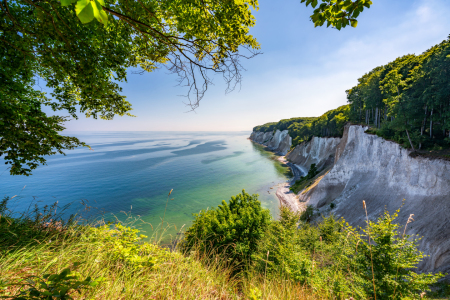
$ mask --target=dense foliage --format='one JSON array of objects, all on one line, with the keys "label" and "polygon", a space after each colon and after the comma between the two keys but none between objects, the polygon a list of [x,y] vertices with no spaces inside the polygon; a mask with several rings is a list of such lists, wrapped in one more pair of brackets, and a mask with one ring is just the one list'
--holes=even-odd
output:
[{"label": "dense foliage", "polygon": [[357,19],[360,14],[365,8],[369,8],[373,3],[369,0],[354,0],[356,1],[348,0],[343,1],[329,0],[321,0],[319,5],[319,0],[301,0],[301,3],[306,3],[307,7],[310,3],[314,9],[313,15],[310,16],[315,27],[322,26],[326,23],[327,27],[331,26],[339,30],[349,25],[353,27],[357,27]]},{"label": "dense foliage", "polygon": [[331,110],[319,117],[302,117],[298,118],[284,119],[278,122],[267,123],[253,128],[254,131],[258,131],[267,132],[277,130],[289,130],[289,135],[293,138],[292,146],[294,146],[309,140],[314,136],[327,137],[342,136],[345,124],[348,120],[349,116],[349,105],[345,105],[333,110]]},{"label": "dense foliage", "polygon": [[287,276],[292,279],[311,285],[314,289],[321,290],[342,300],[351,296],[357,299],[373,299],[376,294],[376,299],[414,299],[419,298],[422,292],[428,290],[428,285],[437,281],[443,274],[417,274],[414,270],[423,257],[423,253],[417,250],[417,239],[405,234],[406,228],[402,231],[395,220],[398,215],[398,211],[392,215],[386,212],[375,222],[368,221],[367,226],[358,230],[346,224],[344,220],[337,220],[332,216],[325,218],[316,225],[298,222],[298,216],[283,207],[280,220],[272,222],[270,229],[260,244],[259,260],[255,260],[255,267],[260,271],[264,270],[272,276]]},{"label": "dense foliage", "polygon": [[224,199],[221,206],[206,211],[202,210],[200,213],[195,215],[195,219],[192,225],[185,233],[185,239],[182,245],[183,251],[190,251],[195,250],[204,253],[219,253],[237,270],[241,270],[250,261],[252,256],[257,250],[257,243],[264,235],[271,220],[271,216],[269,210],[263,209],[257,195],[249,195],[243,189],[242,193],[231,198],[228,204]]},{"label": "dense foliage", "polygon": [[317,118],[314,117],[299,117],[297,118],[283,119],[278,122],[272,122],[257,126],[253,127],[253,131],[265,132],[269,132],[278,130],[282,131],[288,129],[290,125],[295,124],[305,124],[311,122]]},{"label": "dense foliage", "polygon": [[358,85],[347,91],[348,102],[350,103],[350,121],[373,126],[372,132],[384,137],[398,142],[406,147],[410,147],[414,149],[448,147],[450,141],[450,38],[419,55],[407,55],[398,58],[394,61],[374,69],[360,78]]},{"label": "dense foliage", "polygon": [[[223,0],[169,1],[142,0],[138,1],[96,1],[14,0],[0,2],[0,126],[0,154],[11,167],[11,174],[29,175],[38,164],[45,163],[45,156],[81,145],[77,139],[61,135],[65,118],[57,116],[49,117],[42,107],[46,106],[56,111],[66,111],[73,118],[77,118],[77,110],[89,117],[111,119],[116,115],[129,115],[131,105],[122,94],[120,83],[126,81],[130,68],[139,68],[142,72],[164,67],[179,76],[180,84],[188,86],[190,105],[195,109],[211,82],[208,76],[210,72],[222,74],[230,91],[240,80],[242,67],[239,60],[244,54],[247,58],[255,55],[260,46],[248,30],[256,23],[251,11],[258,8],[258,1],[227,1]],[[49,87],[50,95],[43,93],[40,84]],[[88,22],[95,16],[98,21]]]},{"label": "dense foliage", "polygon": [[[270,220],[262,212],[256,197],[244,193],[230,200],[230,210],[225,203],[217,208],[197,215],[193,226],[187,231],[185,245],[189,249],[200,247],[202,252],[211,253],[222,260],[233,260],[246,267],[237,268],[238,272],[264,274],[268,278],[284,278],[309,286],[327,296],[342,299],[353,297],[357,299],[395,299],[419,298],[422,292],[429,290],[429,285],[436,282],[443,274],[419,274],[414,270],[423,258],[423,253],[417,250],[418,239],[406,234],[407,224],[413,220],[409,219],[403,230],[400,225],[395,223],[399,210],[392,215],[386,212],[375,222],[367,220],[366,227],[357,229],[350,226],[343,220],[337,220],[332,216],[326,217],[315,225],[300,221],[300,216],[287,208],[282,206],[279,220]],[[249,215],[256,215],[256,220],[249,224]],[[249,206],[252,201],[255,205]]]}]

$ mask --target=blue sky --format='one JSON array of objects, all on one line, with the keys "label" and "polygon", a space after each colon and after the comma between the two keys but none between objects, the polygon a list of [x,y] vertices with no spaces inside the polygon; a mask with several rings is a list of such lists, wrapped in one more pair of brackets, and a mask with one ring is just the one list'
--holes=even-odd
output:
[{"label": "blue sky", "polygon": [[185,88],[176,86],[176,78],[163,69],[143,75],[129,74],[128,83],[123,85],[123,91],[133,106],[135,118],[127,117],[116,117],[111,121],[87,119],[80,115],[80,119],[66,123],[67,130],[74,131],[246,131],[257,125],[286,118],[296,117],[317,116],[346,103],[345,90],[354,86],[361,75],[402,55],[413,53],[418,54],[445,39],[450,33],[450,0],[373,0],[374,6],[360,14],[358,28],[348,27],[340,31],[330,28],[315,28],[309,18],[313,8],[300,4],[300,0],[282,1],[259,0],[260,8],[255,14],[256,25],[251,31],[261,45],[263,54],[244,62],[245,71],[241,89],[225,95],[225,87],[220,76],[213,77],[214,83],[194,113],[184,104],[185,98],[178,96],[186,93]]}]

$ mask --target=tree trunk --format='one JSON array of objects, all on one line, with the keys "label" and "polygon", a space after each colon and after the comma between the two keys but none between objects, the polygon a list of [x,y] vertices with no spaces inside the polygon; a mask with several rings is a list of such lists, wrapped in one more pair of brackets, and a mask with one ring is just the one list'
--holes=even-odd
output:
[{"label": "tree trunk", "polygon": [[359,119],[358,123],[361,122],[361,107],[359,107]]},{"label": "tree trunk", "polygon": [[378,126],[378,107],[376,107],[375,111],[374,124],[377,129]]},{"label": "tree trunk", "polygon": [[434,109],[431,110],[430,119],[430,138],[432,138],[433,134],[433,120],[432,118]]},{"label": "tree trunk", "polygon": [[425,116],[422,124],[421,131],[421,135],[423,135],[424,130],[426,122],[427,114],[427,105],[425,108]]},{"label": "tree trunk", "polygon": [[445,120],[444,118],[443,125],[443,136],[445,139],[446,135],[445,122]]},{"label": "tree trunk", "polygon": [[406,129],[407,136],[410,143],[411,147],[413,151],[414,153],[415,151],[415,150],[410,138],[408,130]]},{"label": "tree trunk", "polygon": [[381,128],[381,109],[378,109],[378,128]]}]

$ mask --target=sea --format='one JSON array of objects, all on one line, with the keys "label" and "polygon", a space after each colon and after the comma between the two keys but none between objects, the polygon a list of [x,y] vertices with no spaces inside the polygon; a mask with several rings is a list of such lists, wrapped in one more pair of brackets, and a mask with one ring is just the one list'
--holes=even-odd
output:
[{"label": "sea", "polygon": [[164,240],[173,239],[192,224],[194,214],[220,205],[223,200],[228,201],[231,196],[241,193],[243,189],[250,194],[258,194],[263,207],[269,209],[275,219],[279,212],[279,202],[275,194],[277,184],[288,181],[289,169],[278,161],[275,155],[249,140],[250,132],[65,132],[65,134],[77,137],[91,146],[92,150],[82,147],[67,151],[65,156],[60,154],[47,157],[47,165],[41,166],[34,170],[31,176],[11,176],[6,165],[0,164],[0,197],[13,197],[8,207],[16,213],[28,211],[36,205],[40,207],[58,202],[59,209],[66,206],[65,216],[72,214],[91,220],[116,218],[122,222],[130,221],[148,236],[156,236],[164,218]]}]

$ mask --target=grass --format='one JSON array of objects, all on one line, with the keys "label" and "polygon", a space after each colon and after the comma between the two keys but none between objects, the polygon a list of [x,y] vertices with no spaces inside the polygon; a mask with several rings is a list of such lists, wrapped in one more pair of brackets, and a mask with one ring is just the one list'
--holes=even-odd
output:
[{"label": "grass", "polygon": [[[301,283],[281,274],[269,276],[266,262],[261,271],[253,270],[243,274],[234,275],[233,269],[227,263],[227,258],[213,253],[201,254],[196,251],[185,253],[162,247],[156,241],[161,239],[143,236],[137,229],[140,219],[129,218],[123,222],[110,223],[103,220],[87,223],[77,220],[62,221],[62,212],[57,216],[55,206],[46,207],[42,210],[35,209],[20,215],[16,215],[6,209],[6,201],[2,201],[0,207],[0,298],[11,299],[159,299],[248,299],[254,300],[297,299],[303,300],[324,299],[341,299],[330,296],[322,290]],[[321,282],[319,286],[328,284],[326,277],[335,278],[336,274],[324,272],[324,277],[318,277],[322,269],[326,271],[341,256],[336,256],[334,250],[328,253],[326,246],[328,228],[325,224],[317,229],[305,225],[298,233],[301,240],[305,239],[305,245],[314,245],[312,253],[318,268],[312,277]],[[296,255],[290,255],[285,251],[292,246],[292,241],[286,239],[285,244],[274,245],[271,255],[277,250],[281,251],[279,260],[306,259]],[[448,299],[449,285],[440,282],[425,299]],[[162,228],[155,228],[155,232],[157,233]],[[339,253],[344,247],[337,247]],[[273,236],[279,238],[280,233]]]},{"label": "grass", "polygon": [[136,228],[136,220],[129,220],[122,223],[107,223],[102,220],[92,223],[80,225],[80,220],[76,222],[64,222],[53,213],[56,207],[48,207],[43,211],[36,210],[14,217],[6,210],[5,204],[0,212],[0,241],[2,251],[0,255],[0,296],[7,299],[175,299],[326,299],[315,295],[311,290],[297,283],[279,278],[269,280],[259,274],[242,277],[232,277],[232,270],[221,261],[202,256],[195,252],[185,254],[162,247],[150,241],[155,240],[141,235]]}]

